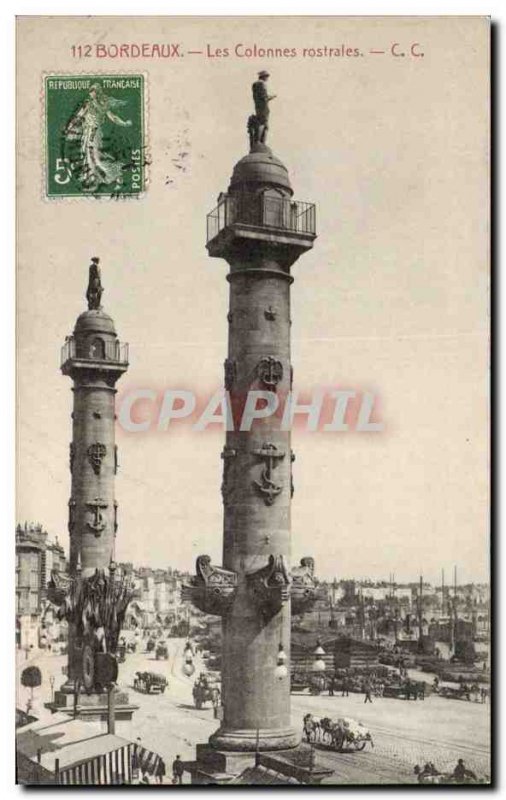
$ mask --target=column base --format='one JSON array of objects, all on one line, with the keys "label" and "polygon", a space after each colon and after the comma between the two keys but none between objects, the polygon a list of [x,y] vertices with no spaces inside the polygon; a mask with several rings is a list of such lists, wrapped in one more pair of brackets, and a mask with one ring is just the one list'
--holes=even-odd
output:
[{"label": "column base", "polygon": [[[108,723],[108,698],[107,693],[93,693],[89,695],[84,693],[79,695],[77,707],[75,703],[75,696],[62,689],[55,692],[54,701],[44,705],[53,712],[64,712],[77,719],[95,722],[99,722],[103,731],[107,733]],[[115,693],[115,706],[114,710],[116,733],[127,738],[130,736],[130,725],[133,715],[139,706],[130,703],[128,693],[120,690]]]},{"label": "column base", "polygon": [[252,770],[256,767],[263,768],[263,779],[257,782],[265,784],[266,769],[277,777],[272,783],[283,783],[283,775],[287,784],[295,782],[308,785],[316,785],[333,774],[333,770],[320,767],[315,761],[314,751],[306,743],[301,743],[293,748],[271,752],[237,752],[218,750],[206,744],[198,744],[196,748],[196,761],[185,762],[185,770],[190,773],[193,785],[224,785],[238,783],[252,786],[256,783],[254,774],[248,773],[240,779],[245,770]]},{"label": "column base", "polygon": [[209,739],[210,746],[215,749],[236,752],[259,752],[283,750],[294,748],[300,743],[300,737],[292,727],[284,729],[266,729],[228,730],[220,728]]},{"label": "column base", "polygon": [[74,695],[75,691],[75,680],[71,678],[67,678],[67,679],[62,685],[59,690],[56,690],[55,695],[55,699],[57,694],[61,694],[70,695]]}]

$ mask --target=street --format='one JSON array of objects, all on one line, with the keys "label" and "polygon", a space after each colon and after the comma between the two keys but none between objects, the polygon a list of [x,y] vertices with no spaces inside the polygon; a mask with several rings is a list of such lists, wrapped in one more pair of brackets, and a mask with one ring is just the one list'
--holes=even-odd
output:
[{"label": "street", "polygon": [[[463,758],[467,767],[481,776],[490,775],[490,705],[429,696],[425,701],[409,701],[387,698],[374,698],[372,704],[364,704],[364,695],[355,694],[345,697],[322,695],[292,694],[292,725],[301,731],[303,715],[309,712],[318,718],[327,716],[333,718],[347,716],[363,722],[371,731],[374,747],[368,746],[361,752],[334,753],[322,744],[315,745],[319,764],[334,770],[334,775],[323,782],[331,784],[415,783],[414,766],[431,760],[440,771],[453,770],[459,758]],[[158,661],[152,654],[140,653],[128,654],[124,663],[120,664],[119,685],[130,692],[130,701],[140,706],[133,719],[132,738],[140,737],[142,745],[164,757],[167,769],[166,782],[170,781],[172,761],[178,753],[184,761],[195,759],[195,745],[206,741],[217,725],[210,702],[199,711],[193,706],[192,683],[203,668],[197,656],[195,674],[189,679],[182,673],[185,639],[167,639],[170,658]],[[44,654],[27,662],[37,664],[43,673],[43,686],[35,692],[36,702],[45,702],[52,695],[48,676],[56,675],[56,688],[65,680],[60,668],[66,663],[66,657]],[[136,670],[157,672],[166,675],[169,684],[164,694],[143,694],[132,689]],[[30,691],[18,686],[18,705],[24,709]]]}]

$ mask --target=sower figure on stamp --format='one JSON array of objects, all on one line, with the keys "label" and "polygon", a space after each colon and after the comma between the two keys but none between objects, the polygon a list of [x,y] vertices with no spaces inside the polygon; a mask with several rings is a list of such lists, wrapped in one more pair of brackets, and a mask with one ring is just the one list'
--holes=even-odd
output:
[{"label": "sower figure on stamp", "polygon": [[269,77],[269,73],[265,71],[258,72],[258,80],[252,86],[252,90],[255,107],[255,115],[250,116],[248,120],[248,130],[250,138],[250,145],[257,143],[265,143],[268,128],[269,112],[269,104],[270,100],[274,99],[275,95],[269,96],[267,91],[266,82]]},{"label": "sower figure on stamp", "polygon": [[120,186],[123,182],[123,172],[125,165],[122,160],[110,151],[110,145],[106,145],[104,139],[105,126],[107,121],[119,127],[132,127],[132,120],[119,117],[113,110],[125,106],[125,101],[107,95],[100,83],[94,83],[91,87],[87,98],[69,120],[64,131],[65,141],[77,145],[77,154],[69,155],[77,178],[85,191],[96,191],[103,185],[113,185]]}]

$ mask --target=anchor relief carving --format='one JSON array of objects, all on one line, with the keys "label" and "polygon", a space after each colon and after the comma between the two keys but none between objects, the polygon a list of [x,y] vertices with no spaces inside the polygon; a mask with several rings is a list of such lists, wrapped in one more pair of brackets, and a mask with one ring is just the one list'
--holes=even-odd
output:
[{"label": "anchor relief carving", "polygon": [[256,604],[264,620],[268,620],[280,610],[283,604],[287,602],[289,597],[289,589],[291,581],[288,572],[284,556],[270,554],[267,565],[253,573],[247,575],[248,584]]},{"label": "anchor relief carving", "polygon": [[87,521],[88,528],[97,536],[105,530],[106,526],[106,522],[101,511],[107,509],[108,505],[104,501],[99,498],[95,498],[94,500],[86,503],[87,508],[92,514],[92,521]]},{"label": "anchor relief carving", "polygon": [[259,482],[258,480],[252,481],[254,485],[263,498],[266,505],[272,505],[276,497],[281,493],[283,489],[282,485],[276,483],[273,479],[273,473],[277,465],[277,462],[285,457],[285,452],[278,449],[275,444],[268,442],[263,444],[261,448],[253,450],[252,453],[262,459],[264,462]]},{"label": "anchor relief carving", "polygon": [[272,356],[268,356],[261,358],[257,365],[257,375],[262,384],[268,388],[275,391],[276,387],[283,377],[283,366],[281,362]]},{"label": "anchor relief carving", "polygon": [[212,565],[209,555],[200,555],[196,560],[196,574],[191,580],[190,584],[183,586],[181,595],[182,601],[190,601],[196,607],[206,613],[223,616],[232,605],[237,588],[237,575],[233,571]]}]

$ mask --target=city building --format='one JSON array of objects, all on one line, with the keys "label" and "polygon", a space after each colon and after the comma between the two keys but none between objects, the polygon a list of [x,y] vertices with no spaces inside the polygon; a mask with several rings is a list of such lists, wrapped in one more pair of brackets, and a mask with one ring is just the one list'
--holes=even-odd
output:
[{"label": "city building", "polygon": [[53,606],[47,601],[47,584],[53,571],[63,574],[67,571],[67,562],[63,548],[56,537],[55,542],[49,541],[49,534],[40,523],[26,523],[17,525],[15,534],[16,560],[16,642],[18,647],[27,651],[50,645],[59,638],[65,628],[56,617]]},{"label": "city building", "polygon": [[130,629],[139,627],[144,628],[159,626],[168,627],[178,622],[185,607],[181,601],[181,589],[184,576],[176,570],[142,567],[134,568],[132,564],[119,563],[118,567],[132,578],[135,586],[134,596],[127,610],[125,621],[125,628]]}]

